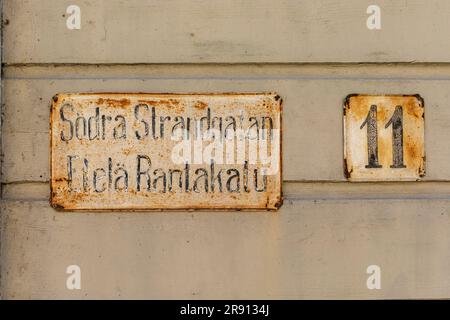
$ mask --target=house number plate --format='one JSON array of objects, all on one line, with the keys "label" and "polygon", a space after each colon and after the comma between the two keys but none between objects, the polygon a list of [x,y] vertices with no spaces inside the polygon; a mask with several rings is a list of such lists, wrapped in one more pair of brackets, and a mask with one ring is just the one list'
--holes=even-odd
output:
[{"label": "house number plate", "polygon": [[418,95],[362,95],[352,94],[345,99],[344,112],[344,173],[349,181],[391,181],[420,180],[425,174],[424,123],[424,100]]}]

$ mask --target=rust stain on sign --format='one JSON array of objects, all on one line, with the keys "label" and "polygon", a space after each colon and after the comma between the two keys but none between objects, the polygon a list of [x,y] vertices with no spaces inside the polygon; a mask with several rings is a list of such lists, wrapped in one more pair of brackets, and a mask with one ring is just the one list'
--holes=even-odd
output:
[{"label": "rust stain on sign", "polygon": [[344,174],[351,181],[391,181],[420,180],[425,174],[424,123],[424,100],[418,95],[352,95],[346,96],[344,110]]},{"label": "rust stain on sign", "polygon": [[83,94],[58,94],[52,99],[51,114],[51,206],[63,210],[159,210],[196,209],[277,210],[282,204],[281,183],[281,115],[282,99],[275,93],[238,94],[154,94],[87,93]]}]

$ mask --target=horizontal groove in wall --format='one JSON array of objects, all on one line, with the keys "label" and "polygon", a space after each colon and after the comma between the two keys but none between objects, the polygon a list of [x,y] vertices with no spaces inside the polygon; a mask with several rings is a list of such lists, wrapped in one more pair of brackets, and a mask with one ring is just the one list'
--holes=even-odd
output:
[{"label": "horizontal groove in wall", "polygon": [[[283,194],[286,201],[321,200],[378,200],[382,199],[415,200],[427,199],[431,200],[436,199],[450,200],[450,182],[444,182],[431,181],[423,182],[383,182],[375,183],[371,182],[365,183],[335,182],[297,182],[291,181],[283,183]],[[49,184],[45,182],[16,182],[12,183],[3,184],[3,193],[2,198],[5,200],[12,200],[43,201],[48,199],[50,191]]]},{"label": "horizontal groove in wall", "polygon": [[38,64],[4,65],[4,79],[11,79],[101,79],[116,78],[120,79],[173,78],[227,79],[232,78],[257,80],[272,79],[338,79],[382,79],[386,81],[391,81],[400,79],[441,80],[450,80],[450,63],[436,64],[406,64],[402,63],[396,64],[335,64],[331,64],[92,64]]}]

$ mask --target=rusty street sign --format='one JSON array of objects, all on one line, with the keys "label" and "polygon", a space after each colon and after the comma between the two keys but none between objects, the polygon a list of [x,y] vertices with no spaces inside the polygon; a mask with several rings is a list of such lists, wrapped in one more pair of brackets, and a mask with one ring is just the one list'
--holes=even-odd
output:
[{"label": "rusty street sign", "polygon": [[391,181],[418,180],[425,175],[424,124],[424,100],[418,95],[384,95],[380,96],[364,95],[348,95],[345,101],[344,112],[344,169],[346,177],[351,181]]},{"label": "rusty street sign", "polygon": [[53,98],[51,110],[51,205],[57,209],[72,210],[230,209],[256,209],[275,210],[281,206],[281,99],[277,94],[263,93],[259,94],[58,94]]}]

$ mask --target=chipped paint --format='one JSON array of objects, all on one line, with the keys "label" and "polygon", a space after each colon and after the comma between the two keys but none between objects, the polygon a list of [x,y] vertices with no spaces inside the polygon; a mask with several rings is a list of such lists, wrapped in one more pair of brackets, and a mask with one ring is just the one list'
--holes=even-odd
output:
[{"label": "chipped paint", "polygon": [[[192,210],[203,209],[226,210],[276,210],[282,205],[281,180],[281,111],[282,99],[275,93],[235,94],[156,94],[86,93],[82,94],[58,94],[53,97],[51,108],[51,205],[58,210]],[[206,147],[212,145],[211,140],[203,141],[203,146],[198,154],[194,140],[196,129],[202,130],[208,128],[216,130],[218,140],[223,142],[223,158],[207,158]],[[255,139],[259,144],[266,131],[269,145],[270,164],[259,159],[255,163],[250,160],[254,154],[261,156],[261,150],[252,153],[250,128],[258,129]],[[175,148],[180,146],[180,140],[174,139],[174,134],[181,128],[187,129],[190,160],[174,161]],[[226,129],[242,130],[250,133],[243,138],[246,142],[244,150],[234,137],[234,143],[226,145],[225,136]],[[231,150],[232,161],[226,157],[226,150]],[[203,160],[195,161],[195,154],[203,156]]]},{"label": "chipped paint", "polygon": [[396,181],[419,180],[425,176],[424,118],[424,100],[418,95],[363,95],[353,94],[346,97],[344,104],[344,176],[351,181]]}]

